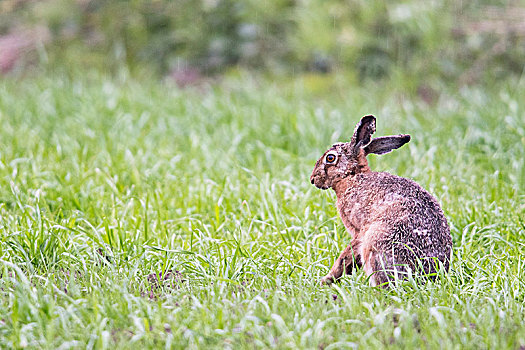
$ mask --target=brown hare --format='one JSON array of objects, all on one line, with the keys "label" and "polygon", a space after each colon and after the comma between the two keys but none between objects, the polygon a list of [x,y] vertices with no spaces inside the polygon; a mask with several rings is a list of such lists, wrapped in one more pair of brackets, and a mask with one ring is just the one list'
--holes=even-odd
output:
[{"label": "brown hare", "polygon": [[411,140],[409,135],[385,136],[371,139],[371,135],[375,132],[375,117],[367,114],[357,125],[350,142],[334,144],[317,162],[310,179],[312,184],[321,189],[333,188],[337,197],[337,209],[344,225],[351,236],[351,244],[341,253],[328,274],[322,280],[322,284],[330,284],[340,278],[345,273],[349,275],[354,267],[362,267],[370,279],[371,285],[387,286],[397,278],[402,279],[412,272],[419,272],[431,278],[435,276],[440,263],[448,271],[452,245],[451,235],[447,221],[436,199],[414,181],[384,172],[371,172],[366,156],[371,153],[384,154],[400,147]]}]

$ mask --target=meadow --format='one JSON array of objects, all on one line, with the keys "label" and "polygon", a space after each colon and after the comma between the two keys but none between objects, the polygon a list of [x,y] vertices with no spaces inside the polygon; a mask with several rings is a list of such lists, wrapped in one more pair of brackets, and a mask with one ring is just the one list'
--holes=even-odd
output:
[{"label": "meadow", "polygon": [[[321,93],[302,78],[277,83],[247,75],[227,79],[219,84],[184,90],[169,83],[118,76],[53,74],[45,77],[3,79],[0,87],[0,348],[88,349],[171,348],[227,348],[330,349],[363,348],[523,349],[525,345],[525,243],[525,104],[523,79],[487,86],[443,89],[431,103],[398,88],[344,83],[343,78],[331,77]],[[370,287],[362,270],[329,287],[318,284],[349,239],[335,209],[335,194],[312,187],[309,177],[316,159],[334,142],[348,140],[358,119],[367,113],[377,116],[377,135],[410,133],[413,140],[404,147],[384,156],[371,156],[371,167],[414,179],[438,198],[450,224],[454,246],[450,272],[424,285],[409,280],[389,290]]]}]

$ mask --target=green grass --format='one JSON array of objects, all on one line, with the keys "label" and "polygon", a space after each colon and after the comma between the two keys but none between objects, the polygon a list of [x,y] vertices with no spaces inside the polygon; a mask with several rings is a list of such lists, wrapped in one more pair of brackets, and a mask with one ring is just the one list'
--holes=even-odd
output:
[{"label": "green grass", "polygon": [[[128,79],[108,79],[98,76],[69,78],[59,75],[18,81],[4,80],[0,83],[0,348],[9,348],[265,348],[482,348],[515,349],[525,345],[525,258],[525,101],[518,93],[523,84],[444,91],[434,107],[413,96],[375,86],[353,87],[337,81],[327,93],[311,92],[300,81],[277,84],[246,78],[228,80],[216,88],[181,92],[172,85]],[[358,119],[369,112],[378,116],[378,135],[410,132],[413,141],[398,151],[371,159],[372,169],[390,171],[417,181],[439,198],[450,224],[454,243],[451,271],[434,283],[419,285],[410,281],[390,290],[369,287],[362,271],[344,278],[337,287],[320,287],[318,282],[349,240],[334,207],[335,194],[315,189],[308,180],[315,161],[333,141],[348,140]],[[152,290],[147,275],[173,269],[181,272],[184,283],[169,281],[160,289]]]}]

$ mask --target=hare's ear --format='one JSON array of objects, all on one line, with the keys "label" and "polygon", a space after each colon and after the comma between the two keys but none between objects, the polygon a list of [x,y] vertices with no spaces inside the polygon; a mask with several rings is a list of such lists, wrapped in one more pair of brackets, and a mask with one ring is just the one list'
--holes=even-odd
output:
[{"label": "hare's ear", "polygon": [[371,135],[375,132],[376,128],[375,126],[376,118],[372,115],[364,116],[356,126],[350,144],[354,149],[357,148],[362,147],[368,144],[371,140]]},{"label": "hare's ear", "polygon": [[397,135],[395,136],[388,136],[380,137],[372,139],[370,143],[364,147],[365,153],[368,154],[373,153],[378,155],[387,153],[395,149],[399,148],[410,141],[410,135]]}]

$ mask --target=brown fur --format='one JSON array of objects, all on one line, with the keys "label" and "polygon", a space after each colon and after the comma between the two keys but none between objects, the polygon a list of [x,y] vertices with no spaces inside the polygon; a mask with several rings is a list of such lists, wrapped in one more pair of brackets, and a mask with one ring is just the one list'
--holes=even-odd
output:
[{"label": "brown fur", "polygon": [[[329,284],[339,279],[345,273],[349,275],[354,267],[363,267],[373,285],[387,285],[396,278],[402,278],[413,272],[421,272],[428,275],[436,274],[439,261],[447,271],[448,270],[452,244],[448,223],[437,201],[414,181],[383,172],[371,172],[366,157],[370,153],[383,154],[400,147],[411,139],[407,134],[371,139],[371,135],[375,130],[375,117],[366,115],[357,126],[350,143],[336,143],[318,160],[311,177],[311,182],[319,188],[325,189],[330,188],[334,189],[337,197],[337,206],[339,214],[352,239],[351,243],[341,254],[328,274],[321,282]],[[336,162],[328,162],[327,154],[336,155]]]}]

